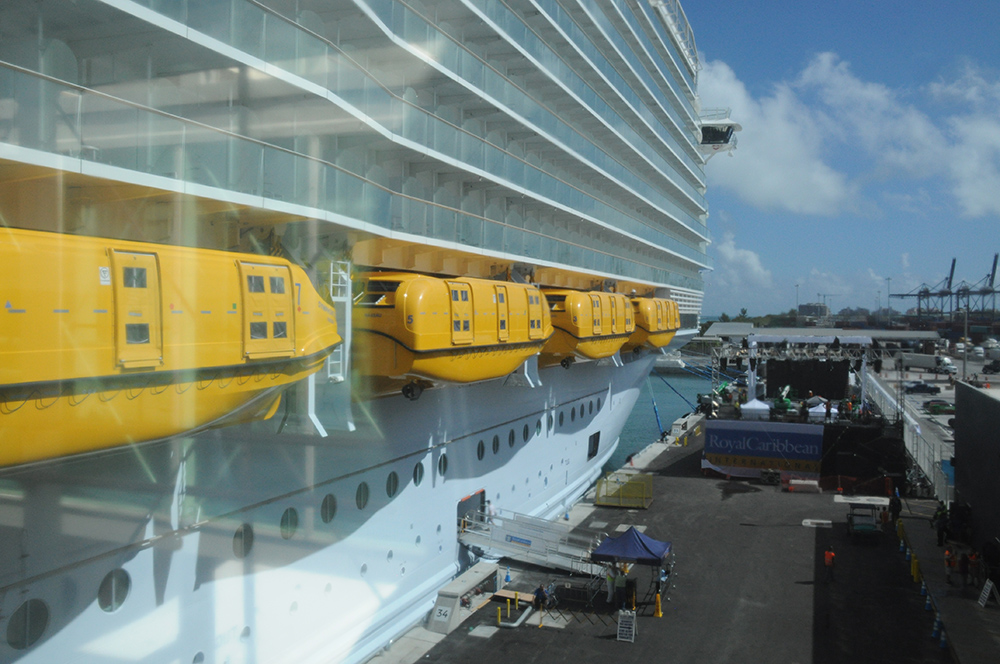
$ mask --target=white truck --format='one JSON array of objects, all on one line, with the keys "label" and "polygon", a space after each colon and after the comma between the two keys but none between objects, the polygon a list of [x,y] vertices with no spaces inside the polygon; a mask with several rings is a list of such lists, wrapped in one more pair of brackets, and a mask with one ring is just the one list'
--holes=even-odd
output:
[{"label": "white truck", "polygon": [[899,356],[899,366],[900,370],[914,370],[926,372],[954,374],[958,371],[949,357],[938,355],[930,355],[914,353],[901,353]]}]

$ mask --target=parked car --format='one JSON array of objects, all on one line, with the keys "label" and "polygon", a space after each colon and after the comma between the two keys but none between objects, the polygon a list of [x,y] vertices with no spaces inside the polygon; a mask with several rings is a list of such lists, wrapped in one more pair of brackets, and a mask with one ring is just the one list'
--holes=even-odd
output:
[{"label": "parked car", "polygon": [[983,374],[1000,373],[1000,360],[992,360],[983,367],[982,372]]},{"label": "parked car", "polygon": [[915,394],[919,393],[928,394],[939,394],[941,390],[939,386],[933,385],[924,381],[917,381],[906,386],[905,389],[906,394]]},{"label": "parked car", "polygon": [[955,406],[950,403],[947,402],[943,403],[936,403],[927,408],[928,413],[932,415],[955,414]]},{"label": "parked car", "polygon": [[933,406],[940,405],[950,405],[950,402],[944,399],[938,398],[931,398],[933,399],[928,399],[923,402],[924,409],[929,409]]}]

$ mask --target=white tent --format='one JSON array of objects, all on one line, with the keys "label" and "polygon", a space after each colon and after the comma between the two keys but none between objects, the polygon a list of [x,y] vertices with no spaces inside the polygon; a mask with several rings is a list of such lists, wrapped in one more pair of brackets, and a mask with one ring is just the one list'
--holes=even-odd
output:
[{"label": "white tent", "polygon": [[[826,404],[820,404],[808,409],[808,418],[810,422],[821,422],[825,420],[826,416]],[[831,409],[830,414],[832,419],[836,419],[838,415],[838,409],[836,404],[831,404]]]},{"label": "white tent", "polygon": [[771,404],[757,399],[749,401],[741,406],[742,419],[747,420],[768,420],[770,416]]}]

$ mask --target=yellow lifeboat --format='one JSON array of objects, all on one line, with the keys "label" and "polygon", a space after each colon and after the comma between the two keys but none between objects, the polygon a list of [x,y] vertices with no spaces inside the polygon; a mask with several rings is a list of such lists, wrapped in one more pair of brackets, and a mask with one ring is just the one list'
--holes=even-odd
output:
[{"label": "yellow lifeboat", "polygon": [[321,300],[303,269],[279,258],[14,229],[0,229],[0,282],[4,287],[0,330],[0,465],[7,466],[162,438],[216,426],[270,417],[277,409],[282,388],[316,371],[339,341],[334,309]]},{"label": "yellow lifeboat", "polygon": [[[529,285],[470,278],[443,279],[412,273],[362,273],[363,292],[355,298],[353,313],[354,329],[355,370],[365,375],[400,379],[468,383],[507,376],[539,351],[552,333],[549,312],[538,288]],[[412,382],[403,393],[414,399],[420,394]]]},{"label": "yellow lifeboat", "polygon": [[680,327],[679,309],[677,303],[671,300],[663,298],[632,298],[631,302],[635,320],[635,330],[623,348],[627,350],[641,347],[645,345],[654,348],[662,348],[667,346],[673,338]]},{"label": "yellow lifeboat", "polygon": [[632,307],[627,298],[621,294],[594,291],[584,292],[565,289],[544,289],[544,293],[550,305],[554,334],[543,350],[542,364],[561,362],[566,366],[574,358],[594,360],[613,356],[631,336],[635,328]]}]

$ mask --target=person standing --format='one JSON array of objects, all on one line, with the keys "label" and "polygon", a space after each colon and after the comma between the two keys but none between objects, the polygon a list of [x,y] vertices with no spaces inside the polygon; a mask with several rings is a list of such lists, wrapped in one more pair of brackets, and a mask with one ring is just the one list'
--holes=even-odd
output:
[{"label": "person standing", "polygon": [[947,585],[951,585],[951,574],[955,567],[956,563],[955,555],[954,554],[950,547],[945,549],[944,557],[946,580]]},{"label": "person standing", "polygon": [[897,526],[901,510],[901,501],[897,494],[890,497],[889,510],[893,527]]},{"label": "person standing", "polygon": [[981,573],[981,561],[978,553],[973,549],[969,554],[969,572],[972,584],[976,587],[980,586],[982,580]]},{"label": "person standing", "polygon": [[536,611],[540,610],[546,606],[547,594],[543,585],[540,583],[534,592],[533,606]]},{"label": "person standing", "polygon": [[626,580],[626,573],[624,569],[617,572],[615,579],[615,602],[618,607],[624,610],[625,606]]},{"label": "person standing", "polygon": [[614,601],[616,572],[614,565],[608,565],[605,572],[606,578],[606,583],[607,603],[610,604]]},{"label": "person standing", "polygon": [[489,499],[486,502],[486,507],[487,523],[493,525],[497,513],[495,508]]},{"label": "person standing", "polygon": [[832,545],[829,545],[824,554],[824,563],[826,570],[826,579],[828,583],[834,581],[835,555]]}]

